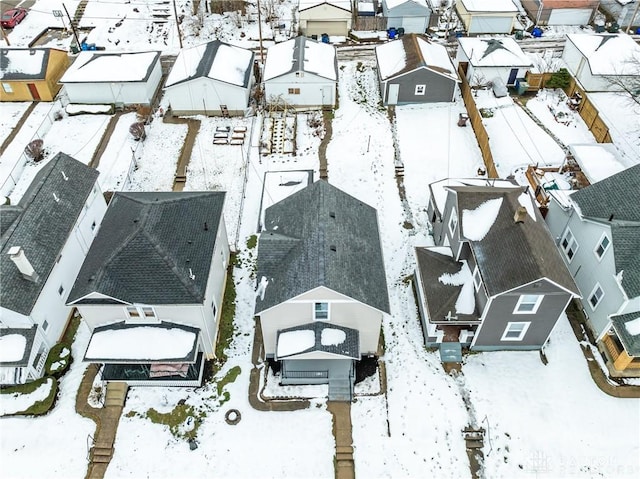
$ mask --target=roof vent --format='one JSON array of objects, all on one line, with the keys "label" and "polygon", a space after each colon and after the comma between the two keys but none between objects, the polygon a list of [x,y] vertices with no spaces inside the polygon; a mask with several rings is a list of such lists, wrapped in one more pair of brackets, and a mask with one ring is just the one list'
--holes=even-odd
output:
[{"label": "roof vent", "polygon": [[209,227],[208,229],[208,224],[206,221],[204,224],[204,230],[207,231],[208,231]]},{"label": "roof vent", "polygon": [[189,277],[191,280],[195,280],[195,276],[191,268],[189,268]]},{"label": "roof vent", "polygon": [[9,249],[7,253],[15,264],[22,275],[24,279],[26,279],[35,283],[38,279],[38,276],[31,264],[27,258],[22,247],[18,246],[14,246]]},{"label": "roof vent", "polygon": [[337,250],[336,246],[334,245],[330,245],[330,250],[334,252],[338,251]]},{"label": "roof vent", "polygon": [[335,212],[331,211],[329,214],[329,215],[331,218],[335,218],[336,217]]},{"label": "roof vent", "polygon": [[61,170],[61,174],[64,180],[64,181],[68,181],[69,178],[68,177],[63,170]]},{"label": "roof vent", "polygon": [[614,214],[611,214],[608,219],[609,223],[610,222],[614,219]]},{"label": "roof vent", "polygon": [[55,202],[59,202],[60,200],[60,199],[56,193],[53,193],[53,197]]},{"label": "roof vent", "polygon": [[514,218],[514,222],[517,223],[523,223],[527,215],[527,211],[526,207],[522,206],[521,206],[515,211]]}]

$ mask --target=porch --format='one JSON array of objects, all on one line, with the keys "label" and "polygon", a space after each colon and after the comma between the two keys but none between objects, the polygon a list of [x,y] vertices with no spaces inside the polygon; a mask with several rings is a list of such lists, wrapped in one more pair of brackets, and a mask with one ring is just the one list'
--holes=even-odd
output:
[{"label": "porch", "polygon": [[103,381],[118,382],[124,382],[131,386],[192,386],[196,387],[201,384],[204,367],[204,356],[201,351],[197,355],[194,363],[149,363],[105,364],[101,377]]}]

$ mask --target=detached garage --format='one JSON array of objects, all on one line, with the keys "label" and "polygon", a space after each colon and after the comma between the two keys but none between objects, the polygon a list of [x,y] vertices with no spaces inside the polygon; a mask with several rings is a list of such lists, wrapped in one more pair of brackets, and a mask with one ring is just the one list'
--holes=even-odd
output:
[{"label": "detached garage", "polygon": [[598,8],[599,0],[521,0],[521,4],[531,19],[538,25],[588,25]]},{"label": "detached garage", "polygon": [[386,24],[387,28],[403,28],[406,33],[413,33],[424,34],[428,28],[432,10],[430,5],[427,0],[382,0],[383,15],[387,19]]},{"label": "detached garage", "polygon": [[300,0],[299,7],[300,29],[303,35],[308,36],[319,36],[326,34],[336,36],[347,36],[351,28],[352,18],[352,9],[350,0]]},{"label": "detached garage", "polygon": [[512,0],[458,0],[456,4],[456,9],[464,25],[468,35],[485,34],[511,34],[515,23],[518,10]]}]

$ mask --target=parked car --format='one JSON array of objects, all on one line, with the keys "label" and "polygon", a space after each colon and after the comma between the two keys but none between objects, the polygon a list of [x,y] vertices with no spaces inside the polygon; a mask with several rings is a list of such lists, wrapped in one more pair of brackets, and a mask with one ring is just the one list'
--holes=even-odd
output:
[{"label": "parked car", "polygon": [[14,28],[18,24],[25,18],[27,14],[27,9],[19,7],[12,9],[8,10],[3,13],[1,18],[1,22],[2,27],[7,28]]}]

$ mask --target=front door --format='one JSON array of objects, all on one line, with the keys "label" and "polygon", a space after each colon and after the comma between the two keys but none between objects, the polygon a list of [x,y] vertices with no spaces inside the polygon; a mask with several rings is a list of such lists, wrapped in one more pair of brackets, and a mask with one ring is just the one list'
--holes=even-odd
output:
[{"label": "front door", "polygon": [[33,100],[35,101],[39,101],[41,99],[39,93],[38,93],[36,85],[31,83],[28,83],[27,85],[30,92]]},{"label": "front door", "polygon": [[323,86],[322,89],[322,104],[328,106],[332,106],[333,104],[333,97],[332,93],[333,87],[329,86]]},{"label": "front door", "polygon": [[388,95],[388,102],[387,100],[388,105],[396,105],[398,101],[399,91],[399,84],[389,84]]},{"label": "front door", "polygon": [[511,85],[515,84],[515,80],[516,80],[519,69],[511,69],[508,80],[507,85]]}]

